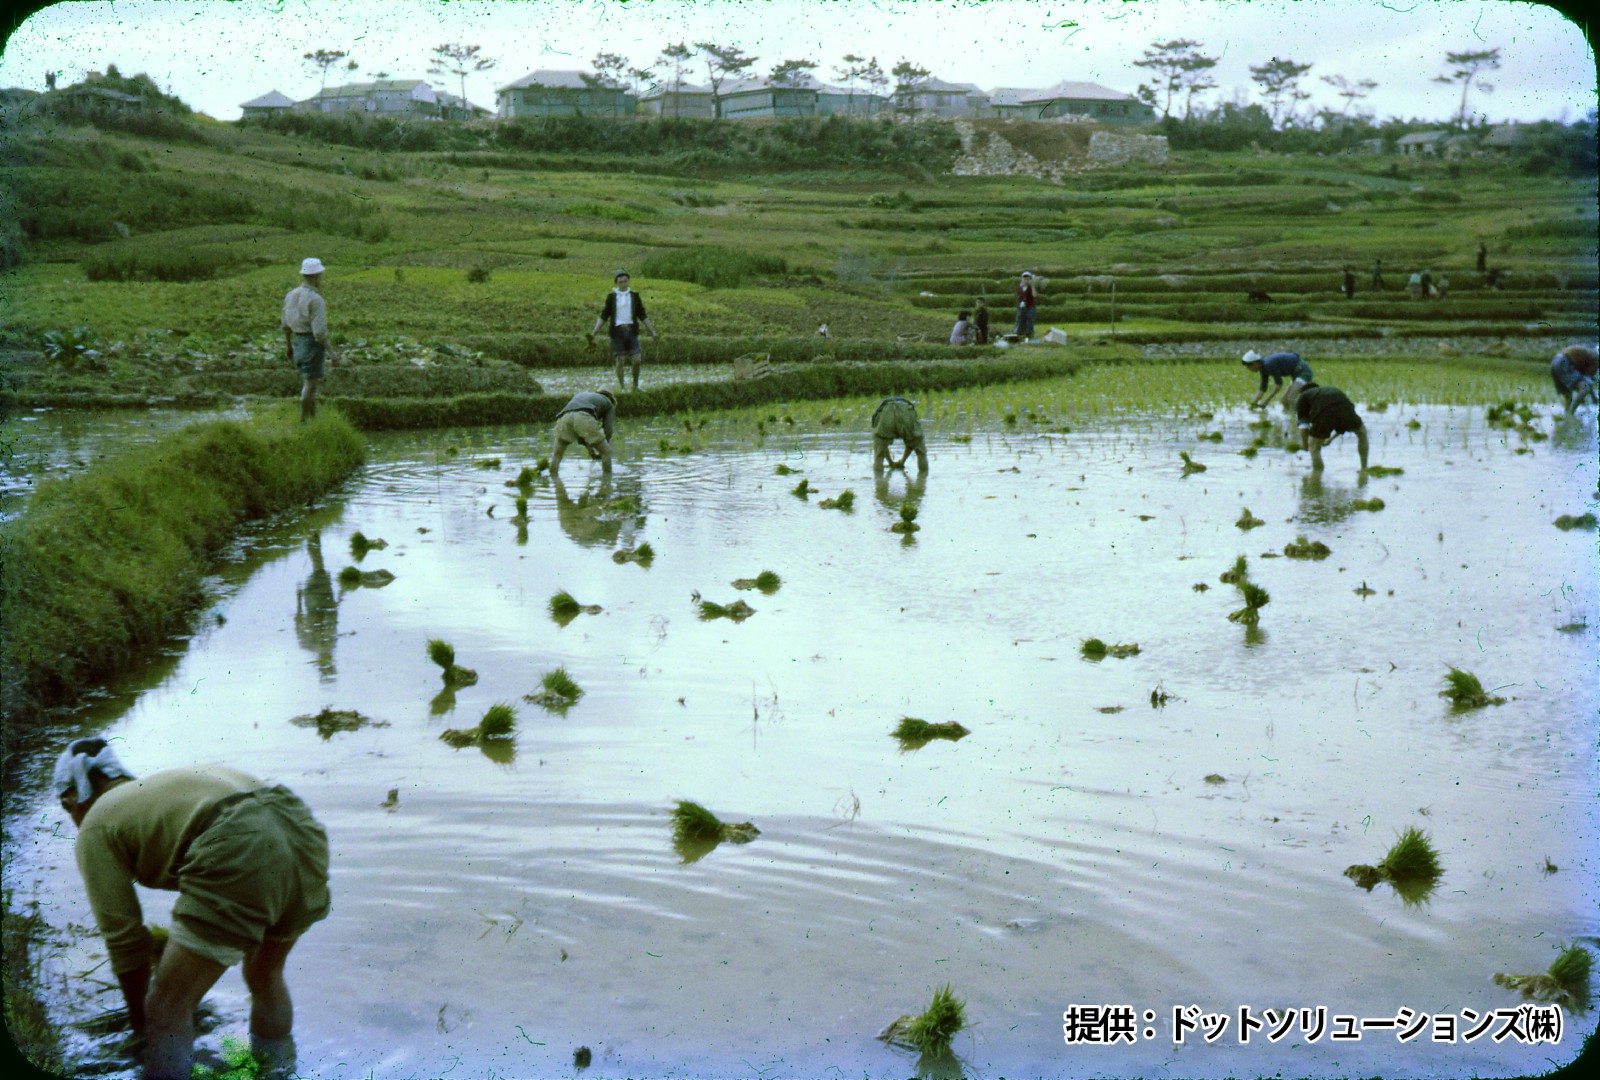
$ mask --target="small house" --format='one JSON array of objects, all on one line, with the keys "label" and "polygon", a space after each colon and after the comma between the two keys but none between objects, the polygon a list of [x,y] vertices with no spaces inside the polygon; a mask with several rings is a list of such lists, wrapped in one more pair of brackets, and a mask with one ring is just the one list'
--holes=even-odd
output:
[{"label": "small house", "polygon": [[594,85],[594,76],[579,71],[540,69],[532,72],[496,91],[496,115],[502,119],[530,116],[608,115],[630,116],[635,115],[637,100],[628,90]]},{"label": "small house", "polygon": [[244,119],[260,119],[293,111],[294,101],[275,89],[266,94],[240,105]]}]

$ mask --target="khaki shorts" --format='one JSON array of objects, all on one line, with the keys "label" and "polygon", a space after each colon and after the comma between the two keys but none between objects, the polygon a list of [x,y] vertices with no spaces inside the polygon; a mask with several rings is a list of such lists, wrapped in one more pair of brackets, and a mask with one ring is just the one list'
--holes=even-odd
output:
[{"label": "khaki shorts", "polygon": [[178,871],[179,897],[173,908],[170,938],[182,947],[228,967],[241,961],[246,951],[267,939],[292,940],[330,912],[327,835],[302,801],[285,787],[276,786],[257,790],[224,805],[213,822],[193,840]]},{"label": "khaki shorts", "polygon": [[555,441],[569,443],[576,442],[588,447],[596,446],[605,441],[604,429],[598,420],[588,412],[576,411],[563,414],[557,419],[554,430]]}]

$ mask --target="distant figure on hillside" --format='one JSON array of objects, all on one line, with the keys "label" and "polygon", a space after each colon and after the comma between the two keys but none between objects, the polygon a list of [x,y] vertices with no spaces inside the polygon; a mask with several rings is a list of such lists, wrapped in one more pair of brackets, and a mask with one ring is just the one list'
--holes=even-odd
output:
[{"label": "distant figure on hillside", "polygon": [[1313,383],[1300,393],[1294,405],[1302,438],[1302,447],[1310,450],[1313,472],[1319,472],[1324,468],[1320,449],[1339,434],[1356,433],[1360,468],[1364,474],[1368,466],[1369,441],[1364,425],[1349,398],[1336,388],[1319,386]]},{"label": "distant figure on hillside", "polygon": [[1413,272],[1410,276],[1407,283],[1407,290],[1408,294],[1412,300],[1420,299],[1422,294],[1422,276],[1420,272]]},{"label": "distant figure on hillside", "polygon": [[[1257,395],[1249,404],[1250,408],[1265,407],[1283,386],[1284,376],[1290,377],[1290,384],[1283,398],[1284,408],[1289,408],[1304,388],[1312,383],[1313,373],[1311,366],[1295,352],[1276,352],[1265,357],[1251,349],[1241,357],[1241,363],[1251,372],[1260,374],[1260,385]],[[1274,383],[1269,392],[1268,379],[1273,379]]]},{"label": "distant figure on hillside", "polygon": [[556,474],[569,444],[576,443],[584,447],[592,459],[601,461],[603,471],[610,472],[612,462],[609,442],[614,435],[615,395],[606,388],[596,392],[582,391],[576,394],[558,414],[554,429],[554,442],[548,467],[553,478]]},{"label": "distant figure on hillside", "polygon": [[303,260],[300,270],[303,283],[286,294],[281,319],[288,359],[296,366],[303,378],[301,397],[302,422],[316,416],[316,397],[324,372],[325,365],[332,362],[328,352],[328,336],[326,307],[320,288],[324,266],[317,257],[309,257]]},{"label": "distant figure on hillside", "polygon": [[1031,272],[1023,272],[1015,291],[1017,302],[1017,310],[1015,332],[1016,336],[1023,341],[1031,341],[1034,334],[1037,296]]},{"label": "distant figure on hillside", "polygon": [[1424,269],[1420,276],[1420,291],[1421,299],[1425,301],[1431,298],[1433,291],[1433,284],[1431,270]]},{"label": "distant figure on hillside", "polygon": [[1381,258],[1375,258],[1371,279],[1370,287],[1374,289],[1380,289],[1384,287],[1384,279],[1382,273],[1382,262]]},{"label": "distant figure on hillside", "polygon": [[[874,451],[873,466],[875,471],[881,469],[886,462],[890,468],[903,468],[913,452],[918,456],[919,472],[926,472],[928,467],[924,434],[914,404],[904,397],[891,396],[882,400],[871,418]],[[897,439],[902,440],[906,448],[900,461],[895,461],[890,453],[890,445]]]},{"label": "distant figure on hillside", "polygon": [[1480,241],[1477,248],[1476,255],[1476,270],[1481,273],[1486,271],[1487,251],[1486,243]]},{"label": "distant figure on hillside", "polygon": [[1449,278],[1442,274],[1435,288],[1435,291],[1438,298],[1442,300],[1447,298],[1449,287]]},{"label": "distant figure on hillside", "polygon": [[46,78],[47,91],[54,91],[56,88],[56,72],[52,70],[46,72],[45,80]]},{"label": "distant figure on hillside", "polygon": [[1347,300],[1353,300],[1356,289],[1356,280],[1355,275],[1351,268],[1346,266],[1343,271],[1342,289]]},{"label": "distant figure on hillside", "polygon": [[1595,400],[1595,381],[1600,362],[1595,349],[1579,345],[1571,345],[1557,353],[1553,359],[1550,368],[1552,380],[1565,403],[1567,413],[1571,415],[1582,402]]},{"label": "distant figure on hillside", "polygon": [[970,319],[970,312],[964,310],[958,313],[958,317],[950,336],[950,344],[960,346],[973,344],[977,341],[978,335],[977,329]]},{"label": "distant figure on hillside", "polygon": [[591,340],[603,324],[608,323],[611,346],[619,389],[624,387],[623,377],[625,361],[631,359],[633,390],[638,391],[642,352],[639,339],[639,326],[644,326],[655,339],[660,337],[648,318],[642,297],[630,290],[630,275],[624,270],[618,270],[614,276],[614,290],[606,295],[602,310],[589,334]]},{"label": "distant figure on hillside", "polygon": [[1486,283],[1491,290],[1499,291],[1500,286],[1502,270],[1496,268],[1488,271]]},{"label": "distant figure on hillside", "polygon": [[989,343],[989,310],[983,297],[979,297],[975,304],[974,325],[977,333],[976,344],[983,345]]}]

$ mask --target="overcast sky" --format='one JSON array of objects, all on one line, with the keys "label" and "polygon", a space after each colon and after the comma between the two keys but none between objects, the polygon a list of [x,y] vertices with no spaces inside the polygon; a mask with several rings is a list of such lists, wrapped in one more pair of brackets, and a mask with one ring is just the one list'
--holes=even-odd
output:
[{"label": "overcast sky", "polygon": [[[1315,107],[1341,105],[1322,75],[1379,84],[1358,107],[1385,118],[1449,119],[1459,106],[1460,87],[1432,81],[1447,72],[1446,54],[1499,48],[1502,67],[1484,78],[1494,92],[1472,92],[1468,111],[1494,122],[1543,119],[1578,121],[1596,106],[1596,59],[1584,31],[1554,6],[1520,0],[630,0],[68,0],[38,10],[10,31],[0,63],[0,85],[42,90],[49,70],[63,87],[113,63],[124,75],[143,72],[197,110],[225,120],[238,119],[241,103],[275,89],[297,100],[316,93],[321,75],[300,57],[315,48],[343,50],[361,66],[355,74],[330,77],[330,85],[386,72],[393,78],[424,78],[454,93],[456,81],[427,74],[432,47],[445,43],[478,44],[499,66],[467,80],[468,98],[492,110],[496,89],[538,68],[588,70],[597,51],[617,52],[638,68],[654,64],[662,47],[681,41],[736,45],[760,58],[751,72],[764,75],[782,59],[815,59],[825,80],[847,52],[877,59],[886,71],[903,58],[928,69],[937,79],[995,87],[1042,88],[1063,80],[1088,81],[1131,94],[1151,73],[1133,65],[1154,42],[1190,37],[1219,62],[1212,74],[1220,88],[1201,100],[1259,99],[1248,68],[1279,58],[1313,66],[1301,84]],[[705,82],[703,65],[684,77]]]}]

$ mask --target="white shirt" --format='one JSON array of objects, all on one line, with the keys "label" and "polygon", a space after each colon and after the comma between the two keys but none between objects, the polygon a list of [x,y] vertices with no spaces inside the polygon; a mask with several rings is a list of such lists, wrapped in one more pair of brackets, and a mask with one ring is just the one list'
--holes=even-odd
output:
[{"label": "white shirt", "polygon": [[318,342],[326,345],[328,339],[325,301],[317,290],[305,283],[288,292],[284,302],[282,324],[292,332],[313,334]]},{"label": "white shirt", "polygon": [[632,295],[630,290],[614,290],[616,295],[616,303],[615,324],[619,326],[630,324],[634,322],[632,308]]}]

